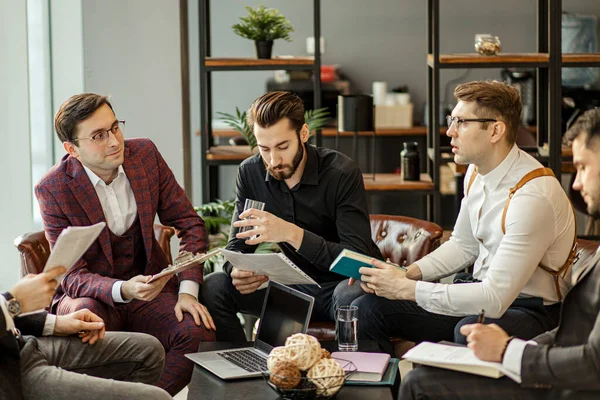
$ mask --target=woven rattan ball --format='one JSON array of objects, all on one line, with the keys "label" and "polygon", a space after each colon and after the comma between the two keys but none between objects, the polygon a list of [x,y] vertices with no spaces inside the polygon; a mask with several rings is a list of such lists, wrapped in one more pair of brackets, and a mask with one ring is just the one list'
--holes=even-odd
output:
[{"label": "woven rattan ball", "polygon": [[327,350],[322,348],[321,351],[321,358],[325,358],[327,359],[331,358],[331,353]]},{"label": "woven rattan ball", "polygon": [[277,361],[273,366],[270,372],[270,381],[274,384],[281,389],[286,390],[295,388],[299,384],[301,380],[301,373],[299,369],[293,364],[289,362],[283,361]]},{"label": "woven rattan ball", "polygon": [[291,362],[289,353],[290,353],[289,349],[283,346],[279,346],[273,348],[270,353],[267,360],[267,367],[271,372],[274,364],[280,361],[286,361]]},{"label": "woven rattan ball", "polygon": [[321,347],[317,339],[312,336],[298,333],[287,338],[285,346],[289,351],[289,361],[295,363],[301,371],[305,371],[311,368],[322,356]]},{"label": "woven rattan ball", "polygon": [[345,377],[345,373],[342,367],[334,359],[328,358],[324,358],[320,360],[308,371],[307,376],[310,382],[314,384],[318,395],[331,396],[337,392],[340,389],[344,382]]}]

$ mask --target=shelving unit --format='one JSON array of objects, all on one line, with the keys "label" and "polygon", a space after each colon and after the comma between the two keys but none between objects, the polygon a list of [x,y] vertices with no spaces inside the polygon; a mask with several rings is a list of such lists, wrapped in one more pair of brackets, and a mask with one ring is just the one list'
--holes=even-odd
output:
[{"label": "shelving unit", "polygon": [[600,54],[561,54],[561,24],[562,0],[537,0],[537,53],[503,53],[496,56],[483,56],[476,54],[444,54],[439,51],[440,0],[427,0],[427,63],[428,67],[427,78],[428,124],[427,141],[428,171],[432,178],[434,189],[428,199],[428,209],[434,222],[441,223],[441,209],[439,189],[440,179],[440,165],[451,160],[445,154],[449,149],[440,146],[439,136],[433,133],[440,130],[439,112],[440,70],[451,68],[492,68],[521,67],[536,68],[537,74],[537,148],[536,155],[552,169],[557,177],[561,174],[563,158],[569,156],[561,151],[562,134],[561,129],[561,67],[577,67],[600,66]]},{"label": "shelving unit", "polygon": [[[309,57],[274,58],[268,59],[222,57],[216,58],[211,57],[210,18],[210,0],[200,0],[199,11],[200,94],[201,144],[202,188],[202,199],[203,203],[215,200],[218,195],[218,178],[220,165],[234,165],[251,155],[248,146],[214,146],[214,141],[212,129],[212,90],[212,72],[223,71],[243,71],[296,70],[313,71],[314,108],[321,108],[321,92],[320,69],[321,65],[320,52],[320,41],[315,39],[315,57]],[[314,37],[318,39],[321,35],[320,22],[320,0],[313,0],[313,19]],[[317,146],[321,146],[321,132],[317,130],[315,137]]]}]

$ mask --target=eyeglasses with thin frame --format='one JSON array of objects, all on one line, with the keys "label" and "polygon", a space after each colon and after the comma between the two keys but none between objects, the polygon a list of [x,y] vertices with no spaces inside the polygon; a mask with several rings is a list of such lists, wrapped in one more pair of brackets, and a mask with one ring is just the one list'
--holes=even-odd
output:
[{"label": "eyeglasses with thin frame", "polygon": [[456,125],[457,130],[463,122],[497,122],[497,120],[495,119],[483,118],[466,118],[452,117],[451,115],[447,115],[446,120],[448,128],[450,128],[454,122]]},{"label": "eyeglasses with thin frame", "polygon": [[110,133],[116,136],[118,134],[123,132],[121,127],[125,125],[125,120],[117,120],[110,129],[106,130],[100,131],[88,138],[78,138],[74,140],[74,142],[84,140],[91,140],[95,144],[100,145],[106,143],[109,137]]}]

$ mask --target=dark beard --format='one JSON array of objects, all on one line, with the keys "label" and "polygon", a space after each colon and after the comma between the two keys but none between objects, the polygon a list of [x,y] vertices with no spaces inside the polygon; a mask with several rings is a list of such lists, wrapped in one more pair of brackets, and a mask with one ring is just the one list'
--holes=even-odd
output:
[{"label": "dark beard", "polygon": [[270,167],[265,163],[268,173],[276,179],[279,180],[286,180],[292,177],[296,171],[302,160],[304,153],[304,146],[300,140],[298,140],[298,149],[292,161],[292,164],[285,164],[278,167],[284,169],[275,171],[272,167]]}]

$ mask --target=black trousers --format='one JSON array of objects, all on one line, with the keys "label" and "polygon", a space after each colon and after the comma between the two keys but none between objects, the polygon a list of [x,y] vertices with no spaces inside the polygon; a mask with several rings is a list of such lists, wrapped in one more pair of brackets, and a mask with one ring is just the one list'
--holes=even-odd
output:
[{"label": "black trousers", "polygon": [[[394,350],[389,337],[396,337],[415,342],[427,341],[438,342],[443,340],[466,344],[466,339],[460,332],[460,326],[477,322],[477,315],[461,317],[431,313],[418,306],[416,302],[401,300],[390,300],[370,294],[358,298],[351,304],[359,307],[358,325],[359,339],[367,339],[377,341],[380,347],[394,357]],[[541,298],[531,298],[529,299],[517,299],[505,313],[502,317],[497,319],[485,318],[485,324],[495,323],[505,330],[508,334],[523,339],[528,340],[540,334],[553,329],[558,325],[560,309],[560,304],[545,307]]]},{"label": "black trousers", "polygon": [[[249,294],[242,294],[233,286],[231,278],[223,272],[214,272],[205,277],[202,289],[202,300],[212,316],[216,326],[216,337],[218,341],[225,341],[238,342],[247,340],[236,313],[239,312],[259,317],[262,307],[266,290],[259,290]],[[357,298],[365,294],[358,284],[349,287],[346,280],[339,282],[332,282],[320,283],[321,289],[314,285],[292,285],[290,286],[315,298],[311,321],[334,321],[336,306],[349,305]]]}]

